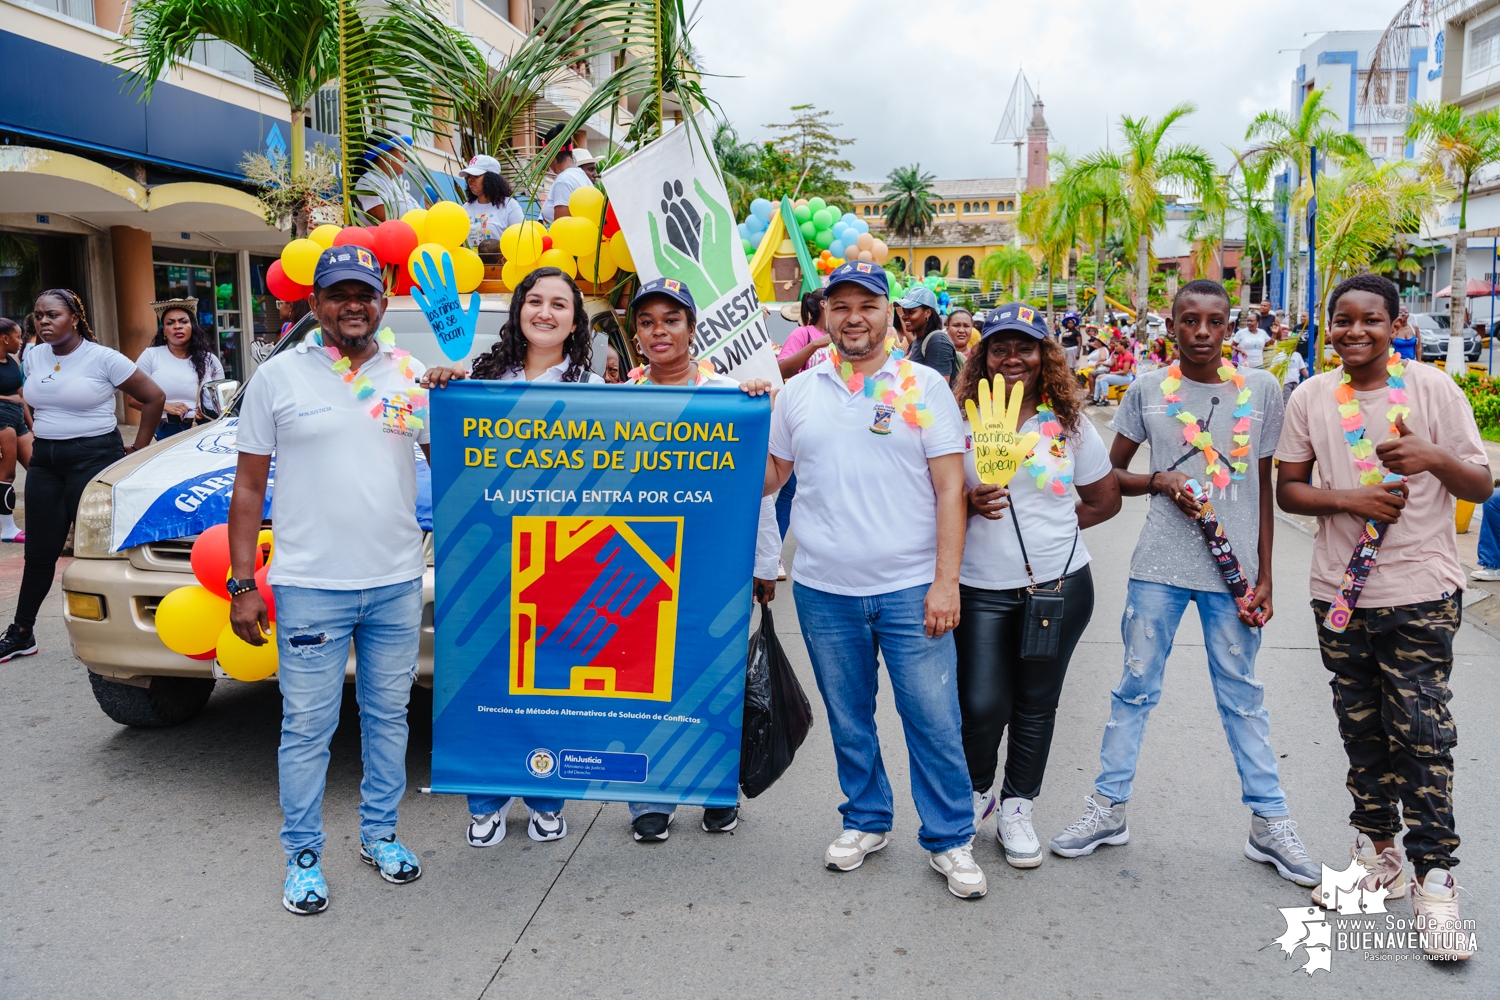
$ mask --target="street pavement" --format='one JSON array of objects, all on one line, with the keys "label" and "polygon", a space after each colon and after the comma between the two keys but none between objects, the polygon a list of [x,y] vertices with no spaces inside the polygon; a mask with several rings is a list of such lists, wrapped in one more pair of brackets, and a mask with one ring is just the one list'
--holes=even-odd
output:
[{"label": "street pavement", "polygon": [[[918,845],[901,728],[885,687],[879,719],[898,811],[892,845],[851,874],[824,870],[821,851],[838,834],[840,797],[826,722],[787,584],[774,604],[778,631],[814,705],[816,724],[788,774],[743,809],[740,827],[727,836],[702,833],[697,809],[683,808],[666,844],[633,843],[623,804],[568,803],[569,836],[550,845],[530,842],[519,803],[506,841],[489,851],[467,847],[463,798],[421,794],[429,774],[431,696],[414,695],[408,787],[398,833],[421,856],[425,875],[411,886],[390,886],[357,860],[359,747],[352,689],[334,742],[325,812],[332,907],[319,917],[297,918],[282,910],[276,774],[279,698],[275,686],[222,682],[200,718],[164,732],[122,729],[97,710],[83,666],[70,655],[55,591],[38,626],[42,655],[0,666],[6,711],[0,715],[0,816],[11,876],[0,884],[0,998],[292,997],[491,998],[507,996],[796,997],[1161,997],[1496,996],[1500,990],[1495,954],[1500,717],[1500,641],[1469,625],[1459,632],[1454,676],[1463,915],[1475,920],[1481,953],[1459,967],[1418,961],[1417,951],[1335,950],[1329,972],[1306,973],[1272,941],[1288,929],[1277,908],[1307,907],[1307,892],[1242,855],[1249,820],[1212,698],[1200,628],[1190,607],[1168,667],[1165,694],[1150,723],[1130,811],[1131,843],[1020,872],[1003,863],[990,822],[975,842],[991,888],[983,901],[953,899]],[[1277,615],[1267,628],[1258,665],[1291,810],[1313,855],[1343,869],[1350,841],[1345,766],[1306,596],[1311,538],[1279,521],[1275,553]],[[1045,841],[1077,817],[1097,769],[1100,735],[1123,663],[1119,630],[1130,554],[1145,514],[1144,500],[1128,499],[1119,517],[1084,534],[1093,559],[1098,605],[1068,674],[1035,827]],[[0,594],[19,570],[19,552],[0,558]],[[1389,911],[1410,918],[1409,902],[1396,900]]]}]

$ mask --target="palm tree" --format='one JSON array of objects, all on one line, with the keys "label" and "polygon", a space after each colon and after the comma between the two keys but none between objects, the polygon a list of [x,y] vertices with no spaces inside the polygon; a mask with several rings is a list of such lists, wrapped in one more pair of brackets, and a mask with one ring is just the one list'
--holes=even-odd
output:
[{"label": "palm tree", "polygon": [[1058,198],[1059,212],[1069,220],[1068,224],[1079,239],[1091,246],[1095,255],[1093,307],[1096,321],[1102,323],[1105,306],[1105,283],[1108,272],[1107,259],[1109,238],[1119,226],[1125,212],[1125,200],[1117,178],[1111,175],[1083,171],[1081,163],[1063,156],[1061,176],[1052,187]]},{"label": "palm tree", "polygon": [[1484,167],[1500,161],[1500,109],[1493,108],[1468,116],[1456,105],[1433,102],[1412,106],[1407,136],[1425,143],[1423,158],[1426,169],[1431,177],[1451,182],[1457,189],[1459,204],[1458,226],[1453,238],[1451,274],[1450,321],[1452,331],[1462,331],[1466,319],[1467,299],[1467,205],[1473,176]]},{"label": "palm tree", "polygon": [[1369,266],[1371,272],[1387,277],[1400,286],[1405,287],[1417,283],[1424,268],[1423,262],[1436,254],[1436,247],[1414,245],[1406,235],[1400,235],[1390,246],[1379,252]]},{"label": "palm tree", "polygon": [[1024,294],[1023,289],[1035,277],[1036,265],[1030,254],[1021,247],[1009,243],[992,251],[979,263],[978,272],[981,280],[987,284],[999,281],[1003,287],[1009,289],[1013,300],[1019,300]]},{"label": "palm tree", "polygon": [[921,172],[920,163],[891,170],[880,196],[889,201],[884,214],[887,228],[894,238],[907,240],[909,248],[907,273],[916,276],[914,257],[916,240],[924,234],[937,214],[932,199],[937,195],[933,186],[935,175]]},{"label": "palm tree", "polygon": [[1280,167],[1294,169],[1299,185],[1292,194],[1288,213],[1290,278],[1288,293],[1289,315],[1295,316],[1298,306],[1300,244],[1306,208],[1313,194],[1311,175],[1311,148],[1315,146],[1335,162],[1364,160],[1368,157],[1358,139],[1344,131],[1337,112],[1325,103],[1326,88],[1307,95],[1295,116],[1278,109],[1260,113],[1247,128],[1246,139],[1258,141],[1244,154],[1246,161],[1269,172]]},{"label": "palm tree", "polygon": [[1109,148],[1089,155],[1078,164],[1084,174],[1113,178],[1124,196],[1128,220],[1137,242],[1136,257],[1137,282],[1136,313],[1137,334],[1143,341],[1146,334],[1152,234],[1164,221],[1162,186],[1173,186],[1196,198],[1209,210],[1217,206],[1216,169],[1210,155],[1197,144],[1181,143],[1168,146],[1164,142],[1179,120],[1197,109],[1187,101],[1169,110],[1161,119],[1153,123],[1149,118],[1122,117],[1120,129],[1124,148],[1119,153]]},{"label": "palm tree", "polygon": [[1047,271],[1047,292],[1046,307],[1048,328],[1053,329],[1054,297],[1054,283],[1058,271],[1068,259],[1073,248],[1075,229],[1072,219],[1059,210],[1063,199],[1051,185],[1038,192],[1031,194],[1023,201],[1017,221],[1018,229],[1037,251]]}]

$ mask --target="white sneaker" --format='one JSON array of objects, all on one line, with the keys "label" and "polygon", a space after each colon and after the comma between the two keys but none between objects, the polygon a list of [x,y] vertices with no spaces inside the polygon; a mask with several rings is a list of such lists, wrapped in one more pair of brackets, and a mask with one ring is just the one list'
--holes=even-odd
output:
[{"label": "white sneaker", "polygon": [[866,856],[882,849],[889,843],[888,833],[845,830],[829,847],[825,853],[825,866],[831,870],[842,871],[851,871],[861,866]]},{"label": "white sneaker", "polygon": [[1002,847],[1006,861],[1012,866],[1018,868],[1036,868],[1042,863],[1042,850],[1032,824],[1033,800],[1020,798],[1005,798],[1001,804],[999,817],[997,821],[997,837]]},{"label": "white sneaker", "polygon": [[1472,579],[1476,581],[1500,581],[1500,567],[1480,567],[1470,574]]},{"label": "white sneaker", "polygon": [[511,804],[508,800],[500,810],[489,814],[471,814],[471,822],[467,831],[467,842],[471,847],[484,848],[496,846],[504,840],[506,833],[506,815]]},{"label": "white sneaker", "polygon": [[785,581],[787,578],[787,571],[783,559],[778,557],[777,581]]},{"label": "white sneaker", "polygon": [[1465,929],[1460,917],[1456,897],[1457,886],[1450,872],[1442,869],[1434,869],[1412,885],[1411,893],[1415,922],[1422,950],[1429,956],[1447,960],[1467,960],[1474,953],[1474,933]]},{"label": "white sneaker", "polygon": [[527,829],[528,835],[533,841],[546,842],[557,840],[567,836],[567,823],[560,812],[545,812],[532,809],[528,806],[529,819]]},{"label": "white sneaker", "polygon": [[988,819],[995,811],[997,802],[994,792],[990,790],[985,792],[973,792],[974,820],[976,835],[984,821]]},{"label": "white sneaker", "polygon": [[945,876],[949,890],[954,896],[965,899],[983,897],[987,892],[987,885],[983,872],[973,858],[971,848],[967,843],[944,851],[930,853],[930,863],[932,868]]}]

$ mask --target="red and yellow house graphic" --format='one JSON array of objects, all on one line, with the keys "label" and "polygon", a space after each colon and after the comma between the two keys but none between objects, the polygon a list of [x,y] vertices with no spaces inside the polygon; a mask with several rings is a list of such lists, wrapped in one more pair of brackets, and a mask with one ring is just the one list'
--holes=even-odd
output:
[{"label": "red and yellow house graphic", "polygon": [[511,694],[558,695],[671,701],[683,524],[682,517],[514,516],[512,520],[511,642],[509,688]]}]

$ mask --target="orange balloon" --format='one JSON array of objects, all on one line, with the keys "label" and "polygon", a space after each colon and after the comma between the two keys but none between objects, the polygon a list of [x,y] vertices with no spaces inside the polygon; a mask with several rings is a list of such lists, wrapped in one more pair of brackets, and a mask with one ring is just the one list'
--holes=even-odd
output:
[{"label": "orange balloon", "polygon": [[227,524],[217,524],[202,532],[194,542],[190,555],[190,564],[196,578],[203,587],[217,596],[227,600],[229,596],[226,585],[230,570],[229,540]]}]

